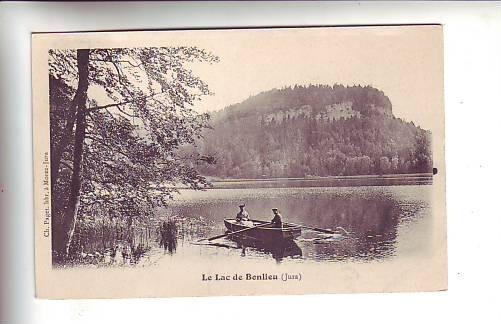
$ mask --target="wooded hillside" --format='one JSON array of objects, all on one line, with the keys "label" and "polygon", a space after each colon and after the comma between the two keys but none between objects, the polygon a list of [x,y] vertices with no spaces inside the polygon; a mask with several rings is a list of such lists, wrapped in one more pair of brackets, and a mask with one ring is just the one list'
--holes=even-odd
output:
[{"label": "wooded hillside", "polygon": [[250,98],[239,104],[230,106],[212,115],[212,123],[213,129],[205,131],[202,143],[202,155],[215,157],[215,164],[200,164],[199,169],[204,175],[227,178],[297,177],[310,176],[350,175],[431,172],[432,167],[431,144],[431,133],[393,116],[391,102],[383,92],[371,87],[334,85],[334,86],[317,85],[308,87],[298,86],[264,92]]}]

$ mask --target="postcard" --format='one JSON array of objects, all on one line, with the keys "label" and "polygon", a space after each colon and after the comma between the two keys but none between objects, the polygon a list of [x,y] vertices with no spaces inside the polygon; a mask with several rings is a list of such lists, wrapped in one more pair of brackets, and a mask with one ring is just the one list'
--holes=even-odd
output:
[{"label": "postcard", "polygon": [[384,292],[438,291],[447,289],[447,249],[445,197],[443,39],[441,25],[331,27],[141,31],[127,32],[46,33],[32,35],[35,237],[36,292],[38,297],[52,299]]}]

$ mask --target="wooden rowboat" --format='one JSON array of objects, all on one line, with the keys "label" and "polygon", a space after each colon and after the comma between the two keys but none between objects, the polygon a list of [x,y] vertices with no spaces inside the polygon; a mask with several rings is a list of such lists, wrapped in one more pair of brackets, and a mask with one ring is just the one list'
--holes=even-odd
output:
[{"label": "wooden rowboat", "polygon": [[[301,234],[301,226],[299,225],[284,222],[282,228],[277,228],[270,224],[262,227],[253,228],[242,233],[241,236],[249,237],[265,243],[273,243],[277,242],[290,241],[300,236]],[[256,220],[252,220],[240,222],[232,218],[228,218],[223,220],[228,231],[233,232],[260,225],[268,222],[269,221]]]}]

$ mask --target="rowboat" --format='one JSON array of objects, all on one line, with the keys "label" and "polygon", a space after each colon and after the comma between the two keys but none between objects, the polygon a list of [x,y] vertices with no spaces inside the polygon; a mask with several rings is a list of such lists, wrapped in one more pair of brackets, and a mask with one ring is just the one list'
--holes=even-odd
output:
[{"label": "rowboat", "polygon": [[[283,223],[282,228],[276,228],[271,224],[250,229],[241,233],[241,236],[249,237],[256,240],[266,243],[274,243],[278,242],[291,241],[301,235],[301,227],[302,226],[290,223]],[[228,231],[233,232],[268,223],[268,221],[256,220],[240,221],[232,218],[228,218],[223,220]]]}]

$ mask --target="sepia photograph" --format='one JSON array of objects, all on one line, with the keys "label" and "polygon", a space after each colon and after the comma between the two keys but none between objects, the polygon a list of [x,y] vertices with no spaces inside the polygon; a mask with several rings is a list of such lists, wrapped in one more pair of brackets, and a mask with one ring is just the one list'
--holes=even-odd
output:
[{"label": "sepia photograph", "polygon": [[36,269],[37,296],[47,298],[98,298],[416,291],[447,290],[447,250],[446,241],[442,27],[438,25],[186,30],[94,33],[36,34],[32,37],[34,134]]}]

